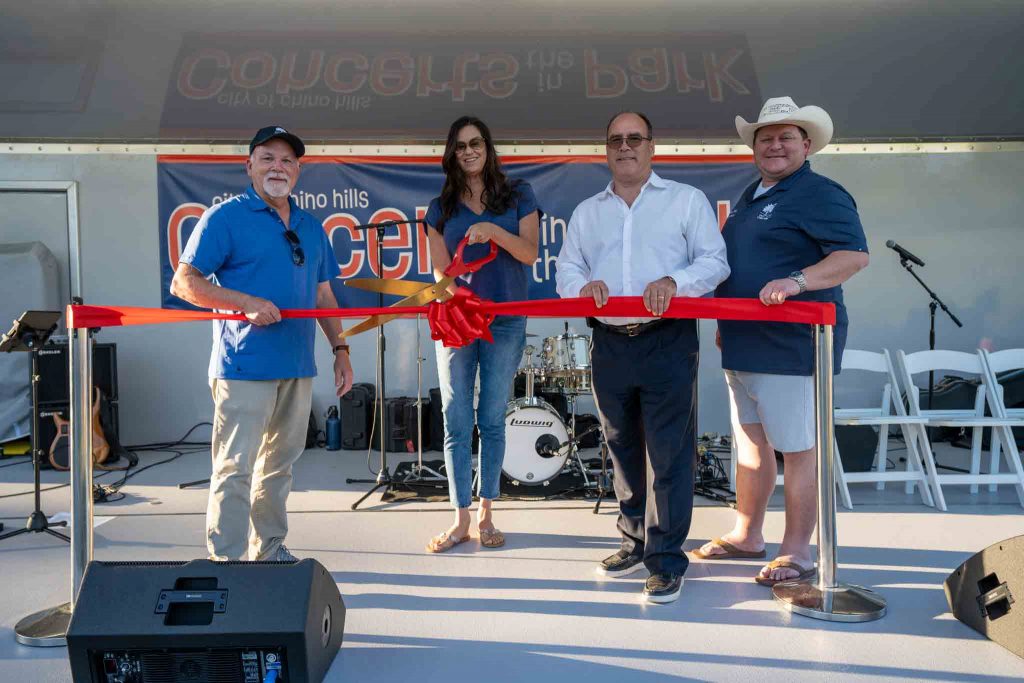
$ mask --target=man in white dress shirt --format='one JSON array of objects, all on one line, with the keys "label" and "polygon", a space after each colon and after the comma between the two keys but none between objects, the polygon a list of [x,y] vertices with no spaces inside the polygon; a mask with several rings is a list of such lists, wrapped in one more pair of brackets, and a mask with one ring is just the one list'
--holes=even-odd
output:
[{"label": "man in white dress shirt", "polygon": [[655,147],[651,122],[639,112],[623,112],[612,118],[607,127],[607,162],[613,177],[607,188],[581,203],[573,213],[557,263],[557,290],[561,297],[593,297],[599,308],[612,296],[643,296],[645,306],[654,318],[588,318],[593,331],[592,364],[594,394],[615,471],[614,485],[620,508],[618,527],[622,536],[621,550],[603,561],[597,571],[609,576],[623,576],[645,567],[650,573],[643,592],[649,602],[664,603],[678,599],[688,562],[682,547],[688,534],[692,515],[696,409],[695,394],[698,352],[696,321],[661,318],[675,296],[697,297],[712,292],[729,274],[725,247],[713,209],[705,195],[694,187],[661,178],[651,170]]}]

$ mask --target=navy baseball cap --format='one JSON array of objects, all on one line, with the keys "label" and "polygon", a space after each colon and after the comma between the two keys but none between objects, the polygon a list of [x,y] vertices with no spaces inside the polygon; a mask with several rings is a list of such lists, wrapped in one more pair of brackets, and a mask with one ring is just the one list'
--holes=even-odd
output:
[{"label": "navy baseball cap", "polygon": [[249,153],[251,154],[256,146],[263,144],[272,139],[279,138],[287,142],[293,149],[298,159],[305,154],[305,147],[300,138],[279,126],[269,126],[260,129],[255,135],[249,145]]}]

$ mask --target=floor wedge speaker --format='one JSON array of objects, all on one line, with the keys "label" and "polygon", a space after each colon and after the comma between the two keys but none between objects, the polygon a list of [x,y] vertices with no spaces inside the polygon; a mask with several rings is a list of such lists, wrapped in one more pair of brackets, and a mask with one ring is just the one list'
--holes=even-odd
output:
[{"label": "floor wedge speaker", "polygon": [[981,634],[1024,659],[1024,534],[991,545],[970,558],[947,577],[944,584],[947,601],[955,617]]},{"label": "floor wedge speaker", "polygon": [[91,562],[86,571],[66,636],[73,683],[166,683],[184,681],[200,683],[262,683],[277,669],[277,683],[321,682],[337,653],[344,633],[345,607],[333,578],[321,564],[309,558],[296,562],[215,562],[204,560],[185,562]]}]

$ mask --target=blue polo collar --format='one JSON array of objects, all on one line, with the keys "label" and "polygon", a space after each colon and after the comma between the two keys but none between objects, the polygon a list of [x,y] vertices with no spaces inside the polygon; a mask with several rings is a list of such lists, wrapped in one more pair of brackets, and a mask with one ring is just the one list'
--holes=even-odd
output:
[{"label": "blue polo collar", "polygon": [[746,194],[747,201],[758,201],[777,193],[786,191],[803,176],[810,172],[810,161],[806,159],[804,163],[800,168],[771,187],[766,192],[755,199],[753,198],[753,194],[760,184],[760,180],[751,185]]},{"label": "blue polo collar", "polygon": [[[249,209],[253,211],[270,210],[271,208],[259,195],[251,184],[247,188],[245,194],[246,204]],[[293,198],[289,195],[289,207],[293,212],[298,208],[296,203]]]}]

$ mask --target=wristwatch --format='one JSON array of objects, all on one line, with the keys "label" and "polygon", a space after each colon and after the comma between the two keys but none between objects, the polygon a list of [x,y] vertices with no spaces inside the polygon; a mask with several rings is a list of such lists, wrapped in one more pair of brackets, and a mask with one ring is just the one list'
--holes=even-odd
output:
[{"label": "wristwatch", "polygon": [[333,347],[333,352],[336,356],[339,351],[344,351],[349,354],[350,350],[350,346],[347,344],[338,344]]},{"label": "wristwatch", "polygon": [[795,281],[798,285],[799,289],[799,293],[804,293],[807,289],[806,279],[804,273],[800,269],[789,274],[787,278]]}]

